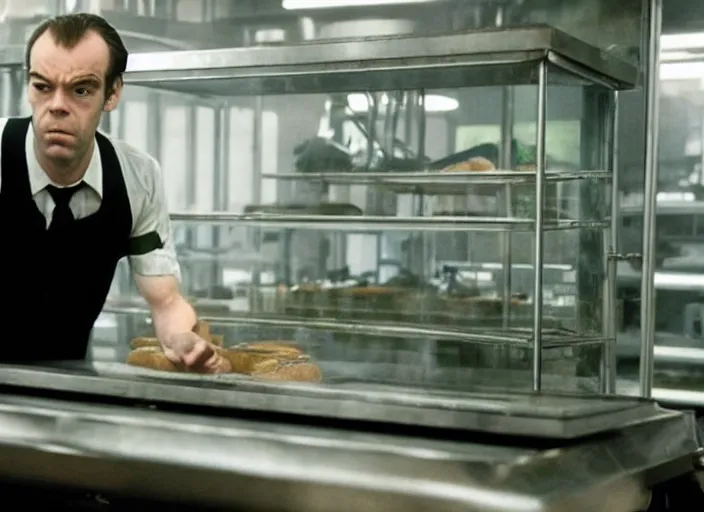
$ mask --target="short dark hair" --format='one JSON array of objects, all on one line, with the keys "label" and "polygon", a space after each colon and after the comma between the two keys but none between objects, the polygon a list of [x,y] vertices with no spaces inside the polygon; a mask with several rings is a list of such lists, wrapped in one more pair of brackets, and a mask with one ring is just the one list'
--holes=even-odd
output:
[{"label": "short dark hair", "polygon": [[76,13],[49,18],[37,26],[31,35],[27,43],[25,55],[25,65],[28,72],[30,67],[30,56],[32,48],[36,42],[45,32],[49,31],[58,45],[70,49],[76,46],[85,36],[88,32],[93,31],[100,35],[108,46],[110,59],[106,75],[106,96],[117,80],[120,79],[126,68],[128,56],[128,52],[116,29],[103,18],[94,14],[84,13]]}]

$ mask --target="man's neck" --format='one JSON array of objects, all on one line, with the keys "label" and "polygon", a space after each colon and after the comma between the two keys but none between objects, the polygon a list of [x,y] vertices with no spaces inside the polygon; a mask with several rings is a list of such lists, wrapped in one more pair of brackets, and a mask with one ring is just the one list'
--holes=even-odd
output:
[{"label": "man's neck", "polygon": [[57,161],[48,159],[38,151],[35,141],[34,151],[37,161],[52,182],[58,185],[65,186],[73,185],[81,180],[85,174],[89,166],[93,151],[93,142],[88,149],[79,157],[73,160],[61,161]]}]

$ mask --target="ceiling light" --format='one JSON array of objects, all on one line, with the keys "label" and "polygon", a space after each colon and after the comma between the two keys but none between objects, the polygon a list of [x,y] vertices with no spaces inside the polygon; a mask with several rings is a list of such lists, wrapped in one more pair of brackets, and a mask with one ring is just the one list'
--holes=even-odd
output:
[{"label": "ceiling light", "polygon": [[[427,94],[425,97],[425,111],[431,113],[439,113],[455,111],[459,108],[459,103],[457,99],[447,96],[436,94]],[[348,94],[347,100],[349,108],[355,112],[366,112],[369,108],[369,101],[367,95],[359,93]],[[381,98],[381,103],[383,106],[388,105],[388,97],[385,93]]]},{"label": "ceiling light", "polygon": [[662,63],[660,66],[660,80],[685,80],[704,79],[704,62],[676,63],[671,62],[669,63]]},{"label": "ceiling light", "polygon": [[385,5],[428,3],[435,0],[283,0],[282,5],[284,9],[291,10],[349,7],[380,6]]},{"label": "ceiling light", "polygon": [[669,34],[662,35],[660,41],[661,51],[672,51],[704,48],[704,33],[697,33]]}]

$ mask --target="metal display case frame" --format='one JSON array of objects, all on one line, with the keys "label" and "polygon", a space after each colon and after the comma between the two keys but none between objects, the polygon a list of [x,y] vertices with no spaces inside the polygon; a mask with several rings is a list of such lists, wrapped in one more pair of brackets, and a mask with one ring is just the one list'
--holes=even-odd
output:
[{"label": "metal display case frame", "polygon": [[[534,218],[445,217],[439,218],[355,216],[347,217],[300,215],[174,212],[173,220],[323,230],[363,231],[380,229],[453,231],[474,230],[504,233],[529,230],[534,236],[535,277],[532,327],[526,330],[505,329],[494,332],[452,329],[425,331],[418,326],[300,320],[285,320],[292,325],[349,332],[388,333],[412,337],[432,336],[475,343],[521,346],[532,350],[532,391],[542,390],[542,349],[554,346],[603,345],[602,391],[613,392],[615,367],[613,301],[613,272],[606,272],[605,323],[601,336],[566,336],[543,329],[543,289],[544,233],[550,230],[567,230],[587,227],[602,229],[606,236],[605,247],[615,247],[617,200],[611,199],[611,221],[550,221],[544,217],[546,184],[551,181],[589,179],[613,181],[617,91],[634,86],[638,77],[637,69],[549,26],[541,26],[422,37],[390,37],[218,50],[163,52],[132,55],[124,78],[126,84],[211,98],[275,94],[454,87],[536,85],[538,96],[537,121],[538,126],[536,172],[499,171],[478,173],[456,173],[424,172],[397,174],[336,175],[334,179],[353,181],[366,180],[397,190],[457,184],[497,184],[534,183],[537,208]],[[318,386],[281,386],[279,392],[264,383],[245,381],[250,392],[242,395],[230,406],[259,409],[281,393],[299,395],[301,404],[291,399],[276,402],[279,412],[300,413],[301,409],[333,418],[344,412],[348,419],[422,423],[455,428],[480,428],[483,422],[459,423],[453,408],[432,408],[432,400],[444,401],[454,394],[437,390],[423,404],[434,409],[434,415],[393,417],[384,411],[406,406],[424,394],[415,389],[399,388],[402,392],[388,393],[386,406],[342,408],[333,398],[351,389],[357,400],[375,402],[375,391],[368,386],[348,385],[345,390]],[[558,174],[546,170],[546,127],[548,84],[597,86],[604,93],[595,95],[598,117],[590,126],[600,137],[599,159],[593,160],[596,170]],[[138,386],[105,368],[77,374],[71,369],[39,370],[4,366],[0,368],[0,383],[33,387],[124,395],[152,400],[164,395],[158,378],[145,375]],[[170,382],[171,398],[202,404],[204,395],[218,396],[233,384]],[[129,314],[146,312],[133,303],[108,302],[104,311]],[[234,324],[264,323],[283,320],[249,315],[233,315],[225,320]],[[509,422],[497,431],[525,436],[525,429]],[[557,405],[551,421],[565,426],[564,408]],[[611,249],[602,255],[604,267],[616,268]],[[606,428],[601,421],[590,424],[590,433]],[[551,430],[558,433],[565,428],[554,426]],[[480,414],[494,414],[489,407]],[[209,385],[221,388],[207,391]]]},{"label": "metal display case frame", "polygon": [[[551,27],[541,26],[424,37],[383,37],[360,40],[340,40],[249,48],[140,54],[131,58],[124,82],[157,89],[213,97],[299,93],[331,93],[384,90],[493,86],[536,85],[538,97],[536,155],[536,172],[502,171],[475,173],[412,172],[408,173],[336,173],[263,175],[262,178],[285,180],[301,179],[343,184],[371,184],[393,191],[437,194],[458,185],[513,184],[531,182],[535,184],[536,217],[416,217],[297,215],[267,215],[179,212],[172,214],[175,221],[225,223],[283,228],[364,232],[384,230],[449,232],[468,231],[510,232],[527,231],[534,233],[534,248],[533,327],[526,332],[508,328],[495,333],[466,331],[464,339],[469,342],[498,343],[532,346],[532,389],[541,390],[542,350],[548,345],[603,343],[604,351],[602,366],[602,392],[615,391],[614,265],[609,257],[613,249],[603,256],[608,268],[605,288],[603,337],[592,337],[548,335],[543,328],[543,290],[544,232],[551,230],[572,230],[582,228],[602,228],[610,234],[605,247],[616,247],[617,194],[611,194],[612,219],[601,221],[549,221],[544,215],[547,182],[589,179],[611,181],[614,190],[614,173],[617,90],[632,87],[638,78],[637,69]],[[601,91],[590,105],[599,109],[591,129],[602,145],[599,160],[592,163],[600,168],[579,172],[555,172],[546,170],[546,130],[548,86],[553,83],[594,85]],[[339,322],[338,329],[360,330],[358,325]],[[221,320],[249,322],[258,320],[247,316]],[[107,311],[117,312],[125,305],[113,304]],[[505,302],[511,285],[504,283]],[[394,327],[371,325],[368,330]],[[510,269],[510,258],[502,261]]]}]

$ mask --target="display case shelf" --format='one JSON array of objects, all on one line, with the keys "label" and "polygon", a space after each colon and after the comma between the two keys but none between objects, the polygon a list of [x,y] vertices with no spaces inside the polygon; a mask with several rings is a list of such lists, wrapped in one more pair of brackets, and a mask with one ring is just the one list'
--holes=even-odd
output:
[{"label": "display case shelf", "polygon": [[[536,178],[535,171],[522,171],[500,170],[496,171],[468,172],[439,172],[435,171],[421,172],[352,172],[302,173],[297,172],[287,173],[264,173],[261,178],[285,181],[303,181],[324,183],[330,185],[367,185],[380,187],[401,194],[440,195],[458,195],[458,187],[474,187],[484,185],[493,185],[534,183]],[[561,182],[575,180],[596,180],[611,181],[612,175],[611,171],[546,171],[546,182]]]},{"label": "display case shelf", "polygon": [[[173,221],[221,224],[235,223],[239,226],[247,225],[251,226],[303,230],[344,230],[348,232],[376,232],[388,230],[407,231],[454,232],[458,231],[489,232],[512,231],[534,231],[535,221],[529,218],[476,217],[464,216],[406,217],[398,216],[366,216],[263,214],[240,214],[225,212],[173,212],[170,216]],[[551,231],[585,229],[602,229],[608,226],[608,221],[546,220],[543,225],[543,231]]]},{"label": "display case shelf", "polygon": [[637,83],[638,72],[635,67],[551,27],[538,26],[522,28],[484,30],[427,37],[394,36],[347,40],[338,39],[299,44],[271,45],[247,48],[145,53],[131,55],[125,75],[125,83],[200,95],[221,96],[384,90],[534,84],[538,82],[536,63],[546,59],[555,71],[551,77],[559,83],[596,83],[612,89],[631,88]]},{"label": "display case shelf", "polygon": [[[316,319],[274,315],[259,315],[248,313],[229,312],[227,315],[215,316],[204,315],[199,318],[215,325],[226,326],[252,325],[266,327],[294,328],[299,327],[315,330],[372,336],[462,342],[477,344],[501,344],[520,347],[532,347],[532,333],[530,329],[515,328],[511,329],[471,328],[456,329],[438,326],[430,327],[416,324],[393,322],[363,321],[346,321],[333,318],[320,318]],[[601,336],[581,335],[566,329],[543,329],[543,348],[553,348],[575,346],[600,345],[609,340]],[[150,312],[142,300],[138,298],[131,299],[122,298],[108,300],[103,310],[106,313],[149,316]],[[211,306],[213,301],[207,301]]]}]

